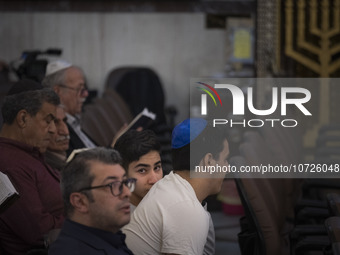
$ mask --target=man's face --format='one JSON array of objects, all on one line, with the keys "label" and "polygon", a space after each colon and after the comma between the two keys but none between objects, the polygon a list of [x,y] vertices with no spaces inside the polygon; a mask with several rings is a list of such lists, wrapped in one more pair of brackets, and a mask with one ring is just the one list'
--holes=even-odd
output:
[{"label": "man's face", "polygon": [[59,106],[56,111],[56,117],[54,121],[56,127],[56,131],[52,138],[52,139],[49,144],[48,149],[49,150],[57,152],[64,152],[68,149],[69,145],[69,132],[68,128],[66,124],[66,120],[67,120],[64,109],[63,108]]},{"label": "man's face", "polygon": [[66,70],[65,77],[65,84],[59,84],[56,91],[60,98],[61,102],[65,107],[65,111],[73,116],[77,114],[81,113],[82,107],[83,104],[88,95],[88,92],[85,88],[85,79],[82,72],[77,67],[71,67]]},{"label": "man's face", "polygon": [[136,178],[137,180],[135,189],[132,194],[130,200],[133,205],[137,206],[142,199],[148,192],[155,183],[163,177],[163,172],[162,168],[160,155],[158,151],[151,151],[139,158],[139,160],[131,162],[128,167],[128,178]]},{"label": "man's face", "polygon": [[[112,232],[116,232],[130,221],[130,206],[129,197],[132,195],[128,188],[124,184],[122,192],[119,196],[113,196],[109,187],[94,189],[91,190],[94,201],[89,203],[89,211],[91,226],[92,227]],[[105,185],[117,181],[121,181],[126,179],[126,174],[124,169],[119,164],[112,165],[95,161],[91,163],[91,169],[90,174],[95,176],[91,186],[96,186]]]},{"label": "man's face", "polygon": [[44,102],[41,109],[35,116],[30,116],[28,113],[25,118],[25,126],[22,130],[23,139],[26,144],[33,146],[38,147],[40,152],[43,153],[46,151],[47,147],[52,139],[54,134],[56,133],[56,129],[54,121],[56,114],[56,106],[50,103]]}]

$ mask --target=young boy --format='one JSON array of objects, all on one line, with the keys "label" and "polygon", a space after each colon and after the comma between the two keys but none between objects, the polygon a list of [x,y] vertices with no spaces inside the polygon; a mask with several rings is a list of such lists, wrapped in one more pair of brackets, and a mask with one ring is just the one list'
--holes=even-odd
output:
[{"label": "young boy", "polygon": [[120,153],[123,160],[123,166],[127,174],[128,178],[136,178],[137,180],[135,189],[130,197],[131,209],[134,210],[153,185],[163,177],[163,173],[160,154],[160,145],[154,132],[150,130],[145,130],[139,131],[133,130],[129,130],[119,138],[115,144],[114,148]]}]

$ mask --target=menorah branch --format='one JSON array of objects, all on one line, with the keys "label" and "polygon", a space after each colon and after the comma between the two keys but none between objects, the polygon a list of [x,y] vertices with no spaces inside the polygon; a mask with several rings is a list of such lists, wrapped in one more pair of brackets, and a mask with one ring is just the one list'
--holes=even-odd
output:
[{"label": "menorah branch", "polygon": [[297,33],[298,31],[297,40],[297,46],[303,49],[309,50],[311,52],[318,55],[321,53],[321,50],[317,47],[307,42],[305,38],[305,4],[304,0],[299,0],[298,7],[299,7],[298,12],[298,26]]},{"label": "menorah branch", "polygon": [[310,11],[309,9],[310,15],[310,32],[315,35],[318,36],[322,35],[321,34],[321,30],[318,28],[317,23],[317,5],[316,0],[312,0],[310,3]]},{"label": "menorah branch", "polygon": [[335,61],[330,65],[329,72],[332,73],[339,69],[340,67],[340,59],[339,59]]}]

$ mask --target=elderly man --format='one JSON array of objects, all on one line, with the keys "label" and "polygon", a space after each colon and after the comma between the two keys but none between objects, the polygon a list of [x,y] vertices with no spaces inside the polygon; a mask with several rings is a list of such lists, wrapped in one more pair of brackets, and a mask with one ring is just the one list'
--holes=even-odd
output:
[{"label": "elderly man", "polygon": [[129,198],[135,186],[136,179],[128,179],[124,170],[121,164],[121,159],[119,154],[116,150],[99,147],[98,148],[87,150],[79,153],[74,158],[66,167],[62,172],[61,188],[64,201],[67,218],[58,239],[50,246],[49,255],[69,255],[85,254],[89,255],[104,254],[124,255],[133,253],[127,248],[124,240],[125,236],[121,233],[120,228],[127,224],[130,219],[130,213]]},{"label": "elderly man", "polygon": [[59,174],[45,163],[43,154],[56,131],[54,120],[56,115],[56,108],[59,103],[59,97],[50,89],[30,90],[39,87],[35,82],[27,81],[21,81],[13,85],[9,95],[5,99],[2,109],[2,113],[4,121],[0,134],[0,161],[1,171],[6,174],[19,192],[20,198],[0,216],[0,248],[7,254],[26,254],[31,248],[44,247],[44,235],[54,228],[60,228],[64,220],[62,199],[60,195]]},{"label": "elderly man", "polygon": [[59,95],[62,105],[64,105],[67,118],[67,122],[70,135],[70,139],[69,148],[66,154],[70,154],[75,149],[87,147],[88,148],[92,148],[96,146],[91,139],[81,130],[80,121],[80,115],[82,108],[84,102],[88,96],[88,92],[86,88],[84,75],[81,69],[64,61],[58,60],[48,64],[46,71],[46,76],[42,82],[44,86],[51,88]]},{"label": "elderly man", "polygon": [[66,151],[68,150],[70,137],[67,125],[67,118],[64,109],[64,105],[58,105],[56,113],[56,117],[54,120],[56,128],[56,131],[51,140],[48,146],[47,150],[45,154],[45,159],[48,164],[55,169],[60,170],[66,165]]},{"label": "elderly man", "polygon": [[130,223],[123,229],[127,237],[126,242],[130,249],[136,254],[168,254],[191,255],[214,254],[214,248],[209,243],[215,240],[210,240],[211,219],[210,215],[201,204],[207,196],[219,193],[225,173],[207,176],[204,174],[193,177],[196,168],[208,168],[214,166],[228,166],[227,158],[229,154],[228,142],[225,135],[225,131],[213,128],[205,119],[186,119],[174,128],[172,135],[173,166],[175,170],[156,183],[140,203],[132,215]]}]

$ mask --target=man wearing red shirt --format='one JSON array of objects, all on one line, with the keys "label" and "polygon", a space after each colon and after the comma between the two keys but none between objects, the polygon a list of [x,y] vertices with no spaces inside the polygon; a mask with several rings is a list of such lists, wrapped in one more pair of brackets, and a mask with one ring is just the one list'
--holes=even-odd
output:
[{"label": "man wearing red shirt", "polygon": [[57,106],[60,102],[58,97],[52,90],[46,89],[37,89],[40,85],[27,80],[16,83],[10,93],[14,91],[12,95],[7,96],[2,108],[4,123],[0,133],[0,170],[7,175],[19,193],[20,197],[13,205],[0,215],[0,249],[5,254],[25,254],[31,249],[44,246],[44,237],[51,229],[60,228],[64,220],[63,211],[63,203],[59,186],[60,180],[59,173],[47,165],[44,161],[43,155],[56,129],[54,122]]}]

